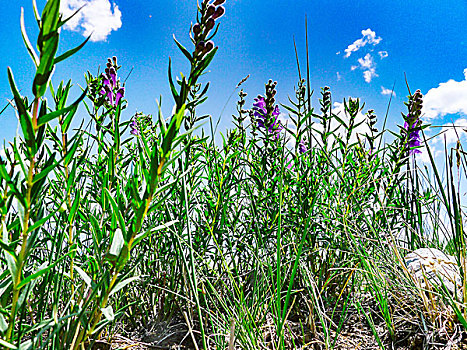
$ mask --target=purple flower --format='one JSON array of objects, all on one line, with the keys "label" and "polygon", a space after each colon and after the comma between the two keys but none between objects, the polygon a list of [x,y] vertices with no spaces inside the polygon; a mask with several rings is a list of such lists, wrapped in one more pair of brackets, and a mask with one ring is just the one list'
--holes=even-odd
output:
[{"label": "purple flower", "polygon": [[410,155],[423,153],[418,149],[413,149],[413,147],[417,147],[421,146],[419,131],[420,132],[419,126],[421,125],[421,120],[417,120],[410,126],[407,120],[404,124],[404,129],[409,133],[408,136],[408,142],[407,147],[411,148],[409,152]]},{"label": "purple flower", "polygon": [[299,142],[298,149],[300,153],[301,154],[305,153],[307,150],[304,139]]},{"label": "purple flower", "polygon": [[115,101],[115,105],[119,105],[118,104],[120,100],[124,95],[124,91],[125,91],[124,87],[122,87],[118,89],[116,94]]},{"label": "purple flower", "polygon": [[[124,95],[124,91],[125,91],[124,87],[119,87],[117,80],[117,73],[115,67],[111,66],[105,69],[105,73],[102,74],[102,80],[103,86],[100,92],[101,95],[106,96],[108,103],[112,106],[117,106]],[[111,64],[109,59],[107,66]]]},{"label": "purple flower", "polygon": [[255,98],[255,102],[253,105],[253,109],[254,115],[257,119],[258,127],[261,128],[267,129],[269,133],[274,134],[274,138],[279,138],[279,134],[283,127],[278,119],[279,115],[280,115],[280,111],[278,106],[276,106],[272,113],[273,119],[269,126],[266,126],[267,117],[267,113],[266,104],[264,97],[259,96]]},{"label": "purple flower", "polygon": [[131,134],[136,136],[139,135],[138,126],[136,120],[133,120],[130,124],[131,130],[130,132]]}]

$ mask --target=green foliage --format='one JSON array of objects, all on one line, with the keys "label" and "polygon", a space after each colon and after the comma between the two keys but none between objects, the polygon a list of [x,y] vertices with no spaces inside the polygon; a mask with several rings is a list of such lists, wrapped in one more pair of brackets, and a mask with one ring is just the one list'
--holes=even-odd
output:
[{"label": "green foliage", "polygon": [[[424,183],[421,170],[407,148],[408,132],[401,129],[392,143],[381,145],[387,130],[379,130],[373,109],[362,115],[364,104],[355,98],[344,99],[342,114],[334,113],[330,87],[322,88],[318,111],[312,108],[309,81],[300,79],[289,105],[282,105],[292,121],[275,135],[259,126],[253,111],[247,107],[247,94],[241,89],[232,127],[217,144],[211,116],[198,114],[198,108],[207,98],[209,84],[200,81],[219,48],[204,44],[215,36],[219,27],[212,24],[210,1],[203,1],[198,8],[197,25],[191,28],[192,51],[173,38],[190,65],[190,73],[174,80],[169,59],[168,80],[174,103],[173,115],[166,119],[162,114],[160,101],[156,117],[139,112],[129,119],[124,98],[113,104],[100,92],[105,84],[103,76],[86,72],[87,86],[76,101],[68,104],[72,81],[53,87],[51,81],[54,65],[77,53],[87,41],[57,57],[60,27],[69,19],[61,20],[58,0],[48,0],[40,16],[34,4],[39,31],[37,53],[29,41],[21,15],[21,29],[25,45],[36,67],[32,103],[20,93],[9,68],[8,77],[22,133],[11,142],[0,162],[0,334],[0,346],[11,349],[77,349],[94,345],[105,332],[111,336],[117,323],[129,328],[138,324],[184,317],[199,348],[297,348],[311,341],[326,349],[335,347],[349,313],[362,314],[380,348],[398,342],[398,319],[413,318],[434,330],[444,325],[442,307],[450,306],[459,321],[455,327],[466,327],[465,299],[452,297],[447,290],[428,291],[432,304],[409,275],[402,258],[406,251],[424,246],[445,246],[446,250],[456,256],[464,276],[465,242],[460,198],[452,167],[466,163],[460,141],[446,158],[449,171],[446,187],[427,146],[434,173],[433,183]],[[438,234],[440,208],[445,208],[452,228],[443,241]],[[266,83],[266,119],[273,117],[275,82]],[[85,107],[91,122],[72,127],[80,105]],[[301,337],[291,336],[291,321],[301,324]],[[410,94],[406,119],[413,113],[414,97]],[[203,120],[209,122],[208,137],[200,127]],[[54,102],[48,105],[44,95],[49,88]],[[112,57],[107,68],[122,69]]]}]

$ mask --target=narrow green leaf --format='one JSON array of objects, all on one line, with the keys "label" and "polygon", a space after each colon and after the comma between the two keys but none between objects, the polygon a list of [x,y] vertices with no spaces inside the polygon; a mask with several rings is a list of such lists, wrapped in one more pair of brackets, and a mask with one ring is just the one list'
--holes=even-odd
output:
[{"label": "narrow green leaf", "polygon": [[87,38],[83,43],[78,46],[74,48],[69,50],[63,54],[59,56],[54,59],[54,64],[56,64],[64,60],[78,52],[88,41],[91,37],[91,35],[87,37]]},{"label": "narrow green leaf", "polygon": [[108,197],[114,214],[119,223],[120,228],[123,232],[123,236],[127,239],[127,234],[126,225],[122,215],[115,201],[115,200],[107,188],[105,188],[105,191]]},{"label": "narrow green leaf", "polygon": [[185,47],[176,40],[175,35],[173,35],[173,39],[179,48],[182,52],[187,58],[191,63],[193,59],[192,56]]},{"label": "narrow green leaf", "polygon": [[165,134],[163,140],[162,147],[163,157],[167,157],[170,152],[172,143],[174,139],[178,133],[179,130],[185,113],[185,105],[182,105],[180,109],[177,113],[177,114],[172,117],[171,121],[166,133]]},{"label": "narrow green leaf", "polygon": [[75,108],[86,96],[88,89],[87,87],[84,91],[76,101],[71,105],[62,109],[47,114],[43,116],[39,119],[37,124],[38,127],[43,125],[56,118],[61,115],[63,115],[68,112]]},{"label": "narrow green leaf", "polygon": [[20,282],[18,286],[16,287],[19,289],[23,287],[32,281],[46,273],[51,269],[61,262],[65,258],[73,253],[71,250],[70,252],[60,258],[53,263],[47,266],[48,262],[45,262],[45,263],[41,265],[37,271]]},{"label": "narrow green leaf", "polygon": [[147,230],[143,233],[138,234],[135,238],[133,243],[133,247],[135,247],[141,240],[158,231],[163,229],[168,228],[178,222],[178,220],[173,220],[171,221],[166,223],[158,226],[154,228]]},{"label": "narrow green leaf", "polygon": [[80,266],[75,265],[74,267],[75,269],[84,281],[89,287],[92,287],[92,280],[86,272],[79,267]]},{"label": "narrow green leaf", "polygon": [[139,276],[133,276],[135,277],[131,277],[117,283],[110,293],[109,296],[111,296],[119,291],[125,287],[132,282],[139,279]]},{"label": "narrow green leaf", "polygon": [[25,139],[31,155],[35,155],[36,151],[35,140],[35,134],[32,122],[32,118],[27,110],[23,100],[20,95],[15,84],[13,74],[10,67],[8,67],[8,77],[11,89],[13,93],[15,101],[16,106],[18,111],[20,122]]},{"label": "narrow green leaf", "polygon": [[71,163],[70,162],[73,158],[79,145],[80,145],[82,141],[82,137],[80,136],[73,144],[71,147],[71,148],[67,153],[63,160],[64,165],[67,166]]},{"label": "narrow green leaf", "polygon": [[19,349],[15,346],[11,344],[0,338],[0,345],[1,345],[9,349],[13,349],[15,350]]},{"label": "narrow green leaf", "polygon": [[55,153],[53,153],[51,157],[48,159],[44,165],[44,167],[41,172],[33,177],[33,184],[34,184],[48,175],[48,173],[54,169],[59,163],[57,162],[55,162]]},{"label": "narrow green leaf", "polygon": [[32,59],[35,66],[36,67],[38,67],[40,61],[28,37],[25,26],[24,21],[24,10],[22,6],[21,11],[20,23],[21,29],[22,37],[28,51]]},{"label": "narrow green leaf", "polygon": [[168,71],[169,83],[172,94],[177,106],[178,106],[180,98],[178,93],[173,82],[171,67],[171,60],[169,57],[169,64]]},{"label": "narrow green leaf", "polygon": [[34,223],[33,225],[29,227],[27,232],[29,233],[40,227],[53,216],[56,212],[55,210],[54,212],[50,213],[50,214]]},{"label": "narrow green leaf", "polygon": [[0,332],[3,333],[7,330],[8,326],[8,324],[4,316],[0,312]]}]

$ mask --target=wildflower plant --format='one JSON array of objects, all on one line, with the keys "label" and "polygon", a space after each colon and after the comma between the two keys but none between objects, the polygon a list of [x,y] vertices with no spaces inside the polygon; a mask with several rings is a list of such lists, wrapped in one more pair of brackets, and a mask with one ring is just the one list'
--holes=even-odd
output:
[{"label": "wildflower plant", "polygon": [[[29,43],[21,16],[24,41],[36,67],[31,99],[21,95],[9,68],[8,77],[22,134],[13,139],[0,162],[0,346],[9,349],[74,349],[112,347],[112,337],[119,332],[126,336],[176,321],[190,339],[174,345],[203,348],[293,349],[315,344],[319,348],[339,348],[340,333],[353,313],[361,315],[378,346],[398,346],[402,323],[433,332],[456,334],[466,325],[465,280],[463,294],[452,297],[443,290],[432,291],[429,298],[412,283],[401,258],[409,248],[444,245],[457,258],[465,275],[465,243],[460,198],[452,172],[448,178],[447,194],[436,170],[434,182],[424,188],[415,156],[420,152],[423,135],[421,91],[409,95],[404,122],[392,144],[381,146],[386,123],[379,129],[377,116],[372,109],[359,121],[364,105],[358,98],[344,99],[342,114],[334,112],[330,87],[322,88],[319,108],[311,108],[310,79],[299,79],[289,106],[276,102],[276,81],[268,81],[263,95],[258,95],[250,106],[244,89],[240,90],[232,127],[215,143],[215,128],[210,115],[199,115],[199,107],[207,98],[209,84],[201,80],[218,49],[213,42],[225,9],[223,0],[200,0],[195,23],[189,27],[188,49],[175,39],[175,44],[189,62],[189,71],[174,79],[169,58],[168,81],[174,104],[169,118],[162,116],[162,98],[154,116],[138,111],[129,115],[126,91],[131,88],[131,79],[123,81],[126,71],[113,56],[95,72],[85,72],[86,85],[76,102],[67,102],[74,88],[71,81],[52,84],[53,65],[77,52],[85,43],[57,57],[59,28],[67,21],[59,16],[60,1],[48,0],[40,17],[36,15],[40,31],[37,48]],[[448,210],[452,232],[446,245],[424,234],[427,220],[443,204]],[[446,163],[460,171],[463,153],[460,141]],[[442,304],[434,293],[452,308],[455,319],[440,311]],[[89,115],[87,124],[74,122],[81,110]],[[288,113],[288,123],[282,123],[281,111]],[[203,119],[210,129],[200,128]],[[43,97],[50,91],[50,103]],[[435,165],[429,147],[425,149]]]}]

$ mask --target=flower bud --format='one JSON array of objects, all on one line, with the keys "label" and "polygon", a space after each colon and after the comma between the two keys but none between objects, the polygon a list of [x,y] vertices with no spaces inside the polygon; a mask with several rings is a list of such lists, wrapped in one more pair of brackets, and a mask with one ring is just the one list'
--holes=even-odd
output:
[{"label": "flower bud", "polygon": [[226,1],[224,0],[217,0],[212,4],[215,6],[221,5]]},{"label": "flower bud", "polygon": [[208,18],[212,16],[216,11],[216,10],[215,6],[211,5],[209,5],[206,11],[206,15]]},{"label": "flower bud", "polygon": [[117,57],[115,56],[113,56],[112,59],[114,65],[117,66]]},{"label": "flower bud", "polygon": [[222,17],[225,12],[225,10],[223,6],[219,6],[216,10],[214,14],[212,16],[213,19],[216,19]]},{"label": "flower bud", "polygon": [[208,32],[214,28],[215,24],[215,20],[212,18],[210,18],[206,23],[206,32]]},{"label": "flower bud", "polygon": [[195,50],[195,54],[197,54],[204,51],[205,47],[205,45],[204,41],[200,41],[197,45]]},{"label": "flower bud", "polygon": [[193,26],[192,30],[196,38],[201,32],[201,27],[199,23],[197,23]]},{"label": "flower bud", "polygon": [[205,47],[203,51],[203,53],[207,53],[211,51],[214,47],[214,43],[212,41],[208,41],[205,45]]}]

